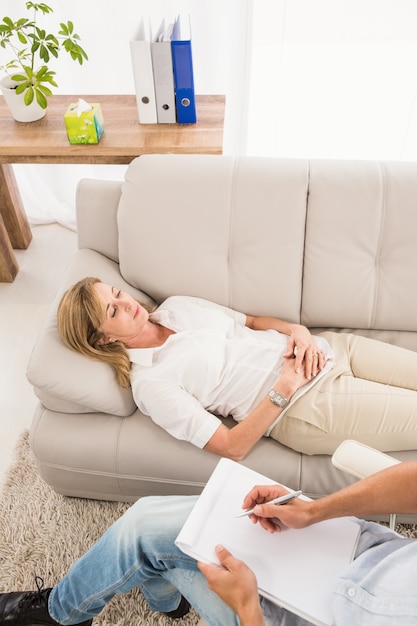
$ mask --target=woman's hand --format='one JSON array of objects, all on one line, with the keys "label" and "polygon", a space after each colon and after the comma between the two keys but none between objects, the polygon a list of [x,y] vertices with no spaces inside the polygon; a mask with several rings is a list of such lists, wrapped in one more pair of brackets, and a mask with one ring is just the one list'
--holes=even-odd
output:
[{"label": "woman's hand", "polygon": [[323,353],[316,344],[310,332],[305,326],[297,324],[291,324],[291,330],[288,342],[287,351],[284,355],[285,359],[295,356],[294,369],[298,372],[304,364],[305,374],[308,380],[315,377],[323,368],[326,361]]},{"label": "woman's hand", "polygon": [[281,369],[279,378],[274,386],[275,390],[283,394],[287,399],[291,399],[295,392],[311,381],[311,376],[307,378],[305,359],[301,362],[299,367],[295,366],[295,357],[292,358],[286,358]]},{"label": "woman's hand", "polygon": [[271,329],[289,336],[287,352],[283,356],[287,358],[295,357],[294,368],[298,371],[304,363],[307,378],[310,379],[323,369],[326,361],[324,354],[317,346],[310,332],[305,326],[280,320],[280,318],[251,316],[247,314],[246,319],[246,325],[255,330],[264,330]]},{"label": "woman's hand", "polygon": [[216,548],[216,554],[220,562],[221,566],[198,562],[198,567],[207,579],[209,588],[217,594],[239,617],[242,626],[263,626],[265,624],[260,605],[256,578],[253,572],[244,562],[233,557],[232,554],[224,547],[219,544]]}]

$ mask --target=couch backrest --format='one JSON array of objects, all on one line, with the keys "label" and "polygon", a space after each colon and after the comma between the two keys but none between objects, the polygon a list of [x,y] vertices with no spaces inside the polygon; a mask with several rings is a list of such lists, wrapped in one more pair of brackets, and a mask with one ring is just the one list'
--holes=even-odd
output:
[{"label": "couch backrest", "polygon": [[190,294],[208,298],[252,314],[272,314],[313,327],[326,327],[417,331],[417,295],[415,291],[417,266],[417,209],[417,164],[355,161],[294,160],[250,157],[162,155],[137,157],[129,166],[118,209],[120,269],[125,280],[159,301],[172,294]]},{"label": "couch backrest", "polygon": [[306,241],[303,286],[302,321],[309,326],[330,326],[386,330],[417,331],[417,164],[397,162],[311,161],[306,230]]},{"label": "couch backrest", "polygon": [[122,191],[118,214],[120,269],[125,281],[138,286],[159,302],[173,293],[200,296],[252,314],[279,314],[284,318],[298,320],[300,315],[307,191],[308,187],[308,162],[259,158],[241,158],[209,156],[152,155],[137,158],[129,167]]}]

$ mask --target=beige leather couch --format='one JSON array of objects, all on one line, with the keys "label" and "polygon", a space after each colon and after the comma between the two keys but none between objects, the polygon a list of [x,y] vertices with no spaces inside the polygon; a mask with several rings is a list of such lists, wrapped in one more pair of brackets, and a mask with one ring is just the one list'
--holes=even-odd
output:
[{"label": "beige leather couch", "polygon": [[[251,314],[274,315],[318,329],[350,330],[417,350],[417,164],[380,162],[320,161],[218,156],[147,155],[133,160],[123,183],[83,179],[77,190],[78,250],[37,341],[28,366],[28,376],[40,401],[31,427],[30,441],[43,478],[61,494],[92,498],[132,501],[145,494],[199,494],[219,458],[171,437],[137,410],[129,390],[119,389],[109,368],[68,351],[61,343],[56,331],[55,310],[62,291],[82,276],[93,275],[158,303],[174,293],[200,296]],[[305,456],[264,437],[244,460],[247,465],[313,497],[323,495],[353,480],[332,465],[330,456]],[[392,453],[400,460],[417,458],[417,451]]]}]

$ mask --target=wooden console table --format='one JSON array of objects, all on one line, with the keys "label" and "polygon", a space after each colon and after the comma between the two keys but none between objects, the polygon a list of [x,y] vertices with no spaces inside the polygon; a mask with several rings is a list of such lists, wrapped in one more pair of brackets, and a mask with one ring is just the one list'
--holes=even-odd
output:
[{"label": "wooden console table", "polygon": [[100,103],[103,111],[105,131],[98,145],[70,145],[67,138],[63,116],[70,103],[77,100],[78,96],[53,96],[49,101],[46,117],[36,122],[22,123],[14,121],[2,97],[0,97],[0,282],[13,282],[19,269],[13,249],[26,249],[33,238],[23,206],[11,164],[15,163],[72,164],[128,164],[139,155],[157,153],[206,154],[222,154],[225,97],[219,95],[197,96],[197,123],[190,125],[168,124],[139,124],[135,95],[88,95],[80,97],[87,101]]}]

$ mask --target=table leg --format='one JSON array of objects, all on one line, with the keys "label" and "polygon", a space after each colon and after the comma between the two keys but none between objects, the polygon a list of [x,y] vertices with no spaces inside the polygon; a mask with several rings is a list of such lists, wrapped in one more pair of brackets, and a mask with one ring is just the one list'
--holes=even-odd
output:
[{"label": "table leg", "polygon": [[32,239],[32,235],[23,206],[11,164],[0,164],[0,282],[13,282],[18,270],[18,264],[13,249],[26,249]]},{"label": "table leg", "polygon": [[8,233],[0,214],[0,282],[12,283],[18,271],[18,264],[11,245]]},{"label": "table leg", "polygon": [[32,238],[31,230],[25,213],[13,170],[12,165],[8,164],[0,164],[0,212],[7,230],[12,247],[16,249],[26,249]]}]

